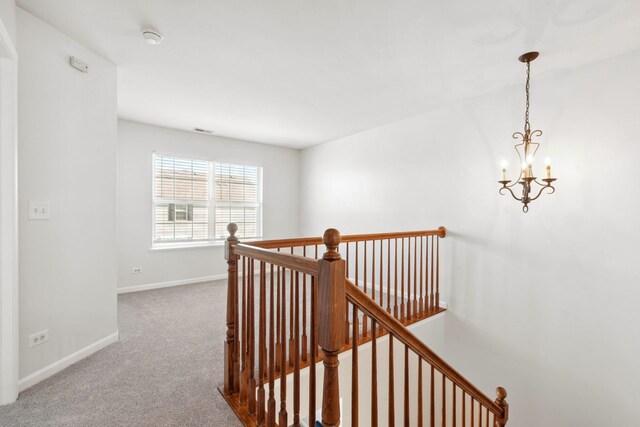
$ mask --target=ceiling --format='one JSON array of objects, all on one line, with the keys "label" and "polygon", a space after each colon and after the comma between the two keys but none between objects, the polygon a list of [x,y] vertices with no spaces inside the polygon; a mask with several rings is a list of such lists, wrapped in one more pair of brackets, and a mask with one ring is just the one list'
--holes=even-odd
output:
[{"label": "ceiling", "polygon": [[[118,65],[118,105],[120,118],[181,129],[210,128],[218,135],[301,149],[425,112],[436,107],[523,81],[523,68],[515,59],[528,50],[542,51],[534,69],[539,74],[588,63],[640,49],[640,0],[395,0],[226,0],[17,0],[22,7]],[[158,29],[166,38],[158,47],[145,44],[140,31],[147,27]]]}]

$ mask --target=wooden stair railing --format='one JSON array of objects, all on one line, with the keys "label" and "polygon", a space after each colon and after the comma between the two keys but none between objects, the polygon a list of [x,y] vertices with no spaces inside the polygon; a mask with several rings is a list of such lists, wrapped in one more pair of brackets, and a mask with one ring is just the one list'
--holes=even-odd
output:
[{"label": "wooden stair railing", "polygon": [[[372,425],[377,425],[378,402],[376,341],[378,337],[375,331],[377,326],[389,332],[389,395],[387,396],[390,407],[388,411],[388,425],[395,425],[394,394],[393,344],[395,340],[404,345],[404,386],[403,413],[404,425],[409,425],[411,397],[416,396],[418,425],[422,426],[425,420],[424,414],[428,413],[429,425],[434,427],[436,417],[439,416],[441,425],[484,426],[489,427],[490,417],[495,427],[504,427],[508,419],[508,405],[505,400],[507,393],[503,387],[497,387],[497,398],[494,402],[431,350],[399,321],[389,314],[351,281],[347,280],[345,288],[345,294],[354,311],[360,311],[371,320],[373,333],[372,349],[371,396]],[[358,425],[358,385],[359,377],[358,370],[357,341],[354,340],[352,356],[352,426]],[[409,388],[409,356],[410,352],[417,356],[418,383],[416,393],[412,394]],[[422,367],[424,361],[430,371],[429,379],[430,383],[429,406],[426,411],[424,407],[423,372]],[[441,393],[439,395],[435,385],[437,372],[440,376]],[[441,411],[437,415],[435,405],[438,396],[441,402]],[[448,405],[446,389],[450,382],[451,401]],[[460,394],[462,399],[458,407],[456,399]],[[449,412],[450,422],[446,423]],[[474,414],[476,405],[479,411]]]},{"label": "wooden stair railing", "polygon": [[[397,329],[443,311],[439,306],[439,241],[446,233],[445,229],[411,232],[341,236],[337,230],[328,229],[322,238],[291,239],[243,244],[236,238],[237,226],[229,223],[225,254],[228,266],[227,329],[224,347],[224,385],[221,392],[245,425],[300,425],[303,412],[308,415],[306,423],[315,426],[317,401],[321,398],[322,424],[326,426],[338,425],[340,415],[338,366],[338,352],[353,349],[357,359],[357,346],[370,341],[375,350],[376,341],[390,330],[390,342]],[[324,365],[324,379],[321,396],[316,396],[316,364],[321,361]],[[305,402],[301,402],[301,371],[308,367],[308,376]],[[496,414],[495,407],[487,406],[470,387],[466,392],[486,408]],[[357,301],[364,300],[368,305],[362,308],[347,298],[345,287]],[[361,291],[353,282],[347,283],[349,275],[362,286]],[[437,360],[416,352],[429,363]],[[327,250],[319,257],[319,246],[324,244]],[[495,419],[506,421],[506,410]],[[432,364],[432,370],[442,366]],[[453,375],[453,385],[459,379]],[[351,372],[357,378],[356,369]]]}]

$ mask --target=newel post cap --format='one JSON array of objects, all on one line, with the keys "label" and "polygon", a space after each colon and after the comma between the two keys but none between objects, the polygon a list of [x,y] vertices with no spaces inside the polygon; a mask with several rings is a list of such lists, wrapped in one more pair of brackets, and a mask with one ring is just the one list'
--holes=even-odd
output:
[{"label": "newel post cap", "polygon": [[227,240],[231,241],[238,240],[238,239],[235,235],[238,229],[238,225],[235,223],[229,223],[227,226],[227,230],[230,234],[229,238]]},{"label": "newel post cap", "polygon": [[507,392],[505,388],[501,387],[497,387],[496,391],[497,397],[497,402],[502,402],[506,399],[507,395]]},{"label": "newel post cap", "polygon": [[341,237],[340,233],[337,229],[331,228],[325,231],[323,237],[323,242],[327,249],[323,256],[323,260],[338,260],[342,258],[338,251],[338,247],[341,242]]}]

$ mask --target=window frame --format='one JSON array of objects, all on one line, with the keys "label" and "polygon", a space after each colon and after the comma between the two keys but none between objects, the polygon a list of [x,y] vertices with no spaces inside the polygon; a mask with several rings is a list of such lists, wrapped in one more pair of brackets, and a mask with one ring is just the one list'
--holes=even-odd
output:
[{"label": "window frame", "polygon": [[[175,154],[153,151],[151,158],[151,220],[152,224],[151,231],[151,251],[220,246],[224,245],[226,237],[216,237],[216,216],[218,205],[225,206],[239,205],[244,206],[251,205],[257,208],[256,217],[256,237],[245,237],[242,241],[260,241],[263,237],[263,166],[252,163],[208,158],[200,156]],[[156,157],[170,157],[176,159],[180,159],[196,161],[206,161],[208,165],[208,200],[160,199],[156,197]],[[204,239],[184,239],[156,240],[156,206],[164,204],[187,205],[206,207],[208,211],[208,237]],[[237,165],[256,168],[258,173],[257,194],[258,202],[241,202],[237,201],[217,202],[215,192],[216,184],[215,167],[216,163],[221,164]]]}]

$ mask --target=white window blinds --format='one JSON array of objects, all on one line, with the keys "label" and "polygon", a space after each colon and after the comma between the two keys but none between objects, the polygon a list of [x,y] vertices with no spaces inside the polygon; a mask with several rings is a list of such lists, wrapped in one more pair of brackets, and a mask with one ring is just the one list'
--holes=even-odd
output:
[{"label": "white window blinds", "polygon": [[262,234],[262,169],[254,166],[182,158],[155,154],[154,158],[153,225],[153,241],[158,244],[175,242],[204,241],[227,238],[226,228],[229,222],[237,222],[239,229],[237,235],[241,238],[260,238]]},{"label": "white window blinds", "polygon": [[188,159],[156,155],[154,159],[154,242],[205,240],[209,239],[209,234],[210,169],[208,161]]},{"label": "white window blinds", "polygon": [[215,176],[215,238],[225,238],[227,233],[226,227],[229,222],[235,222],[238,226],[238,238],[259,238],[262,234],[261,224],[262,208],[262,193],[261,189],[262,173],[261,168],[252,166],[215,162],[214,170]]}]

